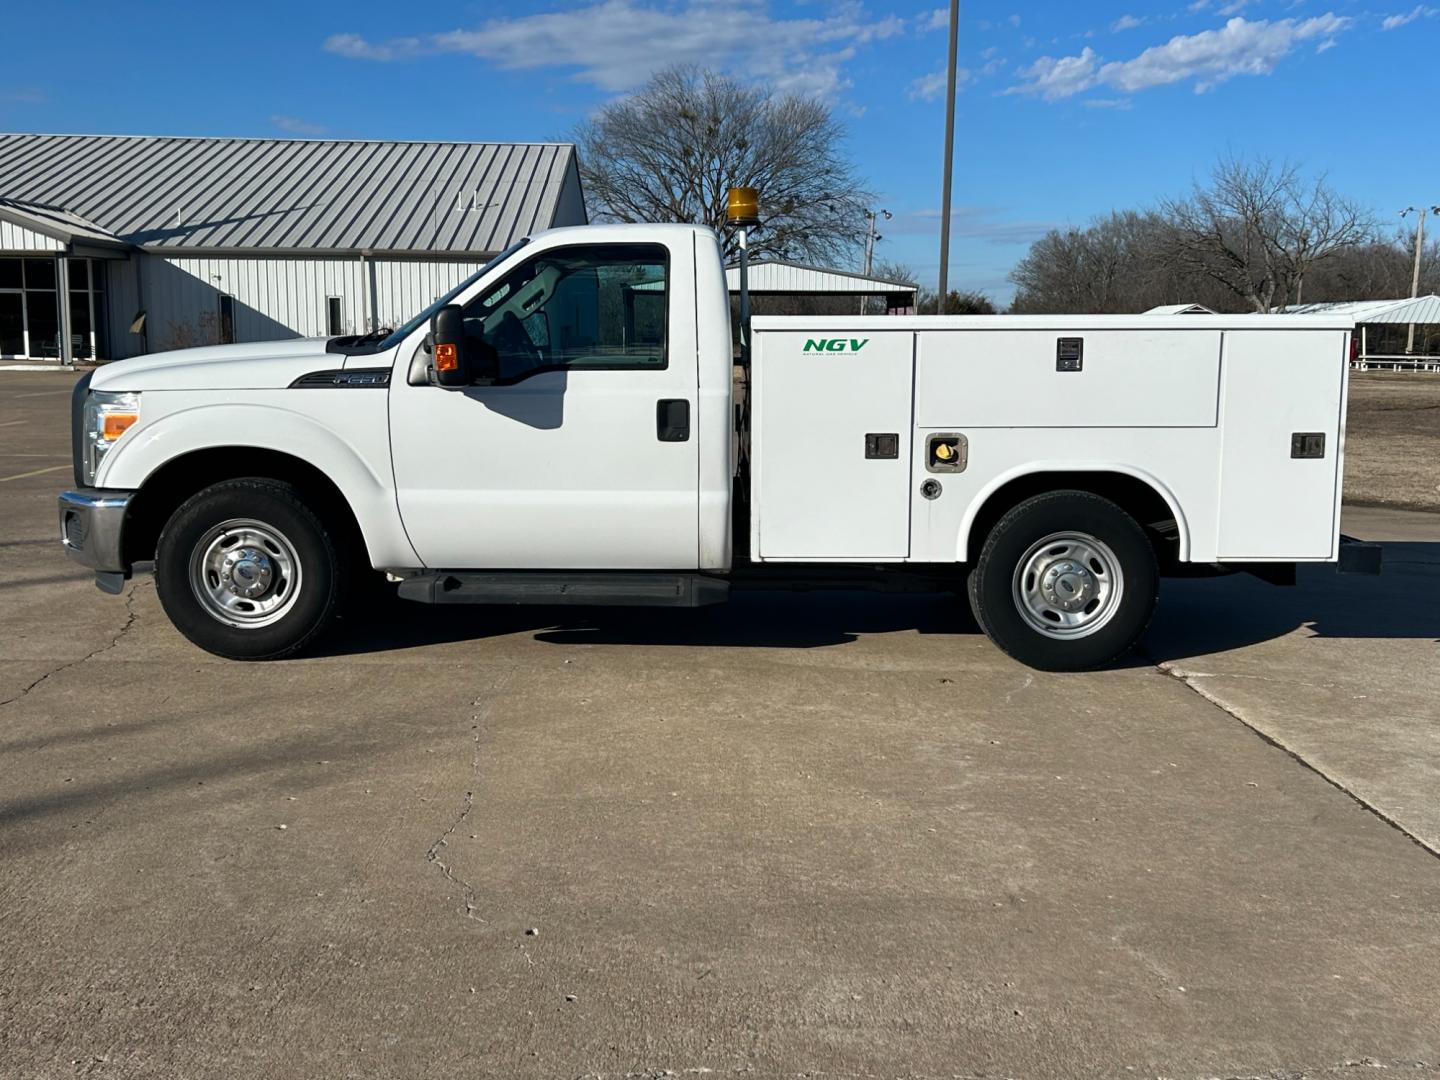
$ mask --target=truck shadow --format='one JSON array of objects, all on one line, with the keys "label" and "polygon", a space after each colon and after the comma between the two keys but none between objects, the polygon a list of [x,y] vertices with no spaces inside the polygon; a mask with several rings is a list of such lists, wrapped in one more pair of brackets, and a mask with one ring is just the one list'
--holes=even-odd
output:
[{"label": "truck shadow", "polygon": [[965,603],[957,597],[942,594],[889,595],[829,590],[803,593],[741,593],[724,605],[695,609],[575,607],[431,607],[397,600],[386,608],[384,619],[347,620],[313,655],[349,655],[530,633],[535,640],[553,644],[678,646],[742,648],[814,648],[847,644],[869,634],[900,632],[975,634],[980,633]]},{"label": "truck shadow", "polygon": [[1220,580],[1168,580],[1162,588],[1160,608],[1141,646],[1146,656],[1155,661],[1181,660],[1235,649],[1284,636],[1298,629],[1320,638],[1422,640],[1440,643],[1440,542],[1392,542],[1382,544],[1384,564],[1381,576],[1340,575],[1330,565],[1301,566],[1294,588],[1274,588],[1244,573]]},{"label": "truck shadow", "polygon": [[[980,632],[964,600],[949,594],[897,595],[835,590],[798,593],[739,593],[725,606],[683,610],[555,607],[429,607],[396,600],[385,607],[383,617],[347,621],[318,651],[319,655],[344,656],[524,634],[549,644],[808,649],[846,645],[869,635],[908,632],[973,636]],[[1337,575],[1331,566],[1302,567],[1296,588],[1276,588],[1244,574],[1218,579],[1168,580],[1162,586],[1160,609],[1142,644],[1143,658],[1132,658],[1126,666],[1139,666],[1238,649],[1304,629],[1317,637],[1440,641],[1440,543],[1386,543],[1385,572],[1379,577]]]}]

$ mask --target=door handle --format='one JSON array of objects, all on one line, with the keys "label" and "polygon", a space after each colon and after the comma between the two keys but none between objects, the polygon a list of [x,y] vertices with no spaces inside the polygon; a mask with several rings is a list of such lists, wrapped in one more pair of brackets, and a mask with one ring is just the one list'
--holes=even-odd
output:
[{"label": "door handle", "polygon": [[657,402],[656,416],[657,440],[664,442],[681,442],[688,441],[690,434],[690,404],[688,399],[662,399]]}]

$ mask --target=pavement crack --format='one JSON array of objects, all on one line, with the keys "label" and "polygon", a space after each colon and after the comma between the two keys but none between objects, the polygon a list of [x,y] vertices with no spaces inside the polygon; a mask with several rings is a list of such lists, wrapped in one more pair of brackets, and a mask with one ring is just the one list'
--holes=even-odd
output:
[{"label": "pavement crack", "polygon": [[477,914],[477,890],[469,880],[455,873],[453,866],[442,857],[442,851],[448,846],[450,838],[470,817],[474,809],[474,790],[473,783],[479,772],[482,729],[483,722],[487,719],[492,706],[493,694],[499,690],[503,682],[502,677],[491,688],[492,700],[480,696],[470,703],[477,711],[471,714],[471,749],[470,772],[472,786],[464,791],[459,812],[426,851],[426,860],[438,867],[445,879],[461,891],[465,918],[484,924],[488,921]]},{"label": "pavement crack", "polygon": [[1281,751],[1309,771],[1320,778],[1433,857],[1440,858],[1440,851],[1344,782],[1307,759],[1302,753],[1279,738],[1267,732],[1245,717],[1242,711],[1202,686],[1198,680],[1210,676],[1200,673],[1186,671],[1169,662],[1147,657],[1160,673],[1178,682],[1210,704],[1222,711],[1269,745]]},{"label": "pavement crack", "polygon": [[105,644],[80,657],[65,661],[44,672],[13,695],[0,701],[0,707],[7,706],[24,698],[54,676],[62,672],[85,663],[115,648],[132,627],[137,619],[137,613],[134,608],[135,597],[145,583],[139,583],[126,594],[125,605],[126,616],[122,624]]}]

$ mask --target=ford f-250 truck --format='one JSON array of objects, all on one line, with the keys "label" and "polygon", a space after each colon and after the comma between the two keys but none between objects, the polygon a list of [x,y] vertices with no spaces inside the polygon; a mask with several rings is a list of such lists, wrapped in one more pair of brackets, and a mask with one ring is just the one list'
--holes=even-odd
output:
[{"label": "ford f-250 truck", "polygon": [[1248,566],[1267,578],[1338,558],[1349,321],[1295,316],[779,317],[753,319],[748,394],[734,392],[731,318],[719,243],[704,227],[631,225],[554,229],[516,245],[399,329],[374,335],[190,349],[114,362],[79,381],[72,406],[76,488],[59,497],[62,544],[114,594],[139,562],[153,560],[158,595],[171,621],[196,645],[227,658],[272,660],[298,653],[329,625],[345,597],[385,573],[404,598],[425,603],[706,605],[748,586],[948,588],[967,593],[980,627],[1006,652],[1032,666],[1063,671],[1108,664],[1136,643],[1155,608],[1160,573]]}]

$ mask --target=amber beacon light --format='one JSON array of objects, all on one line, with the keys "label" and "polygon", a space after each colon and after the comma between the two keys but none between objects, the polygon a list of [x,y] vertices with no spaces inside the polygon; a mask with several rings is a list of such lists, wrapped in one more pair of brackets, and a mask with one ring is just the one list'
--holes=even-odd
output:
[{"label": "amber beacon light", "polygon": [[733,226],[756,226],[759,222],[759,194],[757,189],[749,187],[731,187],[727,194],[727,222]]}]

